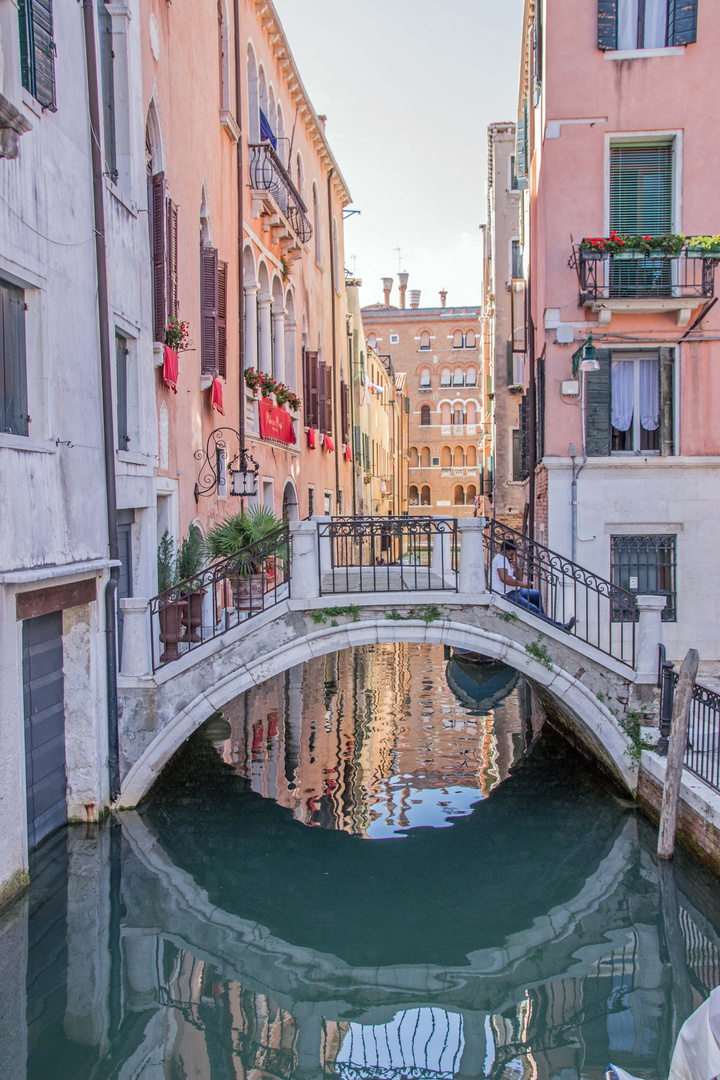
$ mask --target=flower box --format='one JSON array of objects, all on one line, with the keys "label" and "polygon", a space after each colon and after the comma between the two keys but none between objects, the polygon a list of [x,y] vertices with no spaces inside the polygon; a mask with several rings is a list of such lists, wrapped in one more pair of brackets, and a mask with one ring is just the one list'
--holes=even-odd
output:
[{"label": "flower box", "polygon": [[687,257],[691,259],[705,259],[720,260],[720,248],[687,247],[686,251]]},{"label": "flower box", "polygon": [[581,252],[581,256],[584,261],[601,261],[607,257],[606,253],[597,250],[583,249]]},{"label": "flower box", "polygon": [[645,255],[642,251],[636,250],[630,250],[628,251],[619,252],[613,255],[613,259],[617,261],[637,261],[645,259]]}]

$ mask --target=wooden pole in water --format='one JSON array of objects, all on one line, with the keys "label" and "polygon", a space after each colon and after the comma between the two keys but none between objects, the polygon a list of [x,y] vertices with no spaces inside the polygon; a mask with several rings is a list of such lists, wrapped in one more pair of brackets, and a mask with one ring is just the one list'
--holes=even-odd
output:
[{"label": "wooden pole in water", "polygon": [[686,745],[688,720],[693,690],[699,662],[699,655],[696,649],[689,649],[681,667],[674,698],[671,729],[663,793],[657,852],[658,857],[664,859],[673,859],[677,827],[679,793]]}]

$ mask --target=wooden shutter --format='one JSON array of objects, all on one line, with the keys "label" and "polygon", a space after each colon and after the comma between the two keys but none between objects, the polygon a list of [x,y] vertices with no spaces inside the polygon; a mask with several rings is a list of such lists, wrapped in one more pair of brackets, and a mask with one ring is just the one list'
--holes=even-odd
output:
[{"label": "wooden shutter", "polygon": [[45,108],[56,112],[55,61],[55,46],[53,38],[53,25],[52,0],[19,0],[18,5],[22,84],[36,99]]},{"label": "wooden shutter", "polygon": [[326,389],[326,365],[324,361],[317,364],[317,428],[322,432],[326,431],[327,410]]},{"label": "wooden shutter", "polygon": [[588,456],[609,456],[611,451],[611,378],[612,356],[611,350],[597,349],[597,359],[600,365],[599,370],[586,373],[586,450]]},{"label": "wooden shutter", "polygon": [[362,443],[361,436],[361,430],[359,426],[355,425],[353,429],[353,447],[355,463],[359,465],[361,460],[361,454],[362,452],[361,447]]},{"label": "wooden shutter", "polygon": [[598,50],[617,50],[618,28],[618,0],[598,0]]},{"label": "wooden shutter", "polygon": [[0,430],[7,433],[28,436],[25,318],[25,306],[24,291],[6,282],[0,282]]},{"label": "wooden shutter", "polygon": [[217,292],[218,314],[218,372],[221,377],[226,378],[227,373],[227,262],[220,261],[218,265],[218,285]]},{"label": "wooden shutter", "polygon": [[167,216],[166,228],[167,244],[167,318],[178,318],[178,207],[169,197],[166,202]]},{"label": "wooden shutter", "polygon": [[218,372],[218,258],[216,249],[202,246],[201,251],[201,374],[215,376]]},{"label": "wooden shutter", "polygon": [[167,323],[166,300],[165,214],[165,176],[162,172],[153,175],[150,182],[149,199],[152,262],[153,307],[153,328],[154,340],[164,343]]},{"label": "wooden shutter", "polygon": [[341,383],[341,415],[342,441],[346,443],[350,442],[349,409],[349,389],[347,383],[343,380]]},{"label": "wooden shutter", "polygon": [[325,421],[326,425],[325,430],[326,433],[332,435],[333,412],[333,380],[332,378],[333,372],[331,367],[326,366],[325,371]]},{"label": "wooden shutter", "polygon": [[544,458],[545,440],[545,357],[543,352],[537,359],[536,382],[536,459],[539,463]]},{"label": "wooden shutter", "polygon": [[694,43],[697,39],[698,0],[668,0],[667,39],[668,46],[682,46]]},{"label": "wooden shutter", "polygon": [[520,401],[519,408],[519,442],[520,464],[520,479],[523,480],[527,479],[529,475],[529,452],[530,448],[529,435],[529,417],[530,413],[527,396],[523,396]]},{"label": "wooden shutter", "polygon": [[318,404],[319,400],[318,387],[318,353],[306,350],[304,354],[306,366],[306,423],[311,427],[319,427]]},{"label": "wooden shutter", "polygon": [[660,357],[659,370],[660,392],[660,455],[671,456],[675,454],[674,439],[674,414],[673,373],[674,369],[673,358],[673,349],[664,347],[659,350]]},{"label": "wooden shutter", "polygon": [[514,384],[514,356],[512,339],[508,339],[506,344],[507,356],[507,364],[506,369],[507,385],[509,386]]}]

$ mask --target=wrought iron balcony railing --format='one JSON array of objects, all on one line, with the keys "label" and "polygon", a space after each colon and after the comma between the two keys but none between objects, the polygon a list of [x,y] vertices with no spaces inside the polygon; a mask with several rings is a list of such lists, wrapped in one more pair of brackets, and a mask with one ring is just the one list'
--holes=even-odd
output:
[{"label": "wrought iron balcony railing", "polygon": [[251,189],[258,191],[266,191],[270,193],[302,243],[308,243],[314,233],[307,212],[307,208],[277,153],[269,141],[257,144],[250,144],[250,169]]},{"label": "wrought iron balcony railing", "polygon": [[580,306],[592,301],[619,300],[710,299],[715,295],[714,286],[716,259],[690,257],[686,250],[673,257],[654,257],[646,254],[634,259],[627,256],[607,255],[598,258],[596,253],[589,253],[575,248],[570,263],[577,268],[580,280]]}]

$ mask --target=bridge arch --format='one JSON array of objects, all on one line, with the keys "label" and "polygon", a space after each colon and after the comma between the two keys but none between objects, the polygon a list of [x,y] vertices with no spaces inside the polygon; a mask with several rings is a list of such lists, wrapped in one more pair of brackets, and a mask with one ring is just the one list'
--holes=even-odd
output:
[{"label": "bridge arch", "polygon": [[[159,674],[156,700],[151,703],[144,694],[138,695],[137,706],[163,724],[126,771],[116,809],[134,808],[146,795],[171,757],[210,715],[247,690],[314,657],[360,645],[409,642],[447,645],[476,651],[515,668],[536,686],[544,701],[548,702],[574,738],[588,749],[627,791],[634,792],[638,778],[627,754],[628,738],[609,709],[580,678],[554,663],[544,662],[526,651],[523,639],[450,617],[428,623],[413,619],[388,620],[376,614],[337,626],[310,629],[308,618],[302,631],[297,624],[302,612],[275,610],[274,619],[257,618],[243,633],[244,623],[224,640],[222,664],[216,652],[193,665],[186,701],[174,702],[171,694],[161,701],[162,690],[170,684]],[[248,647],[257,632],[257,651]],[[121,730],[121,747],[127,733]],[[252,651],[257,659],[247,659]],[[126,736],[134,741],[135,733]]]}]

